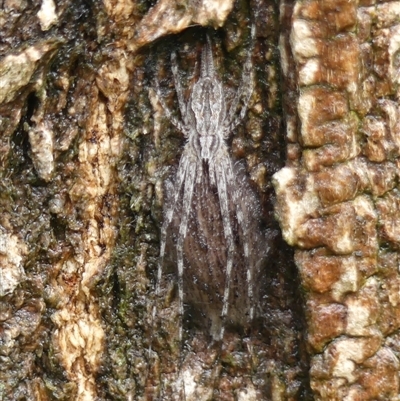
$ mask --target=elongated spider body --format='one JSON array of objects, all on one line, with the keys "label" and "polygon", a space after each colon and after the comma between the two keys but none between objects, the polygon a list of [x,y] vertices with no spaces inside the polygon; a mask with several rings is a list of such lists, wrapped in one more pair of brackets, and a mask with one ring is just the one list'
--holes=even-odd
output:
[{"label": "elongated spider body", "polygon": [[[164,209],[164,220],[161,231],[161,245],[157,276],[156,298],[159,297],[167,244],[171,243],[167,234],[175,226],[179,313],[180,319],[179,340],[182,341],[182,319],[184,312],[184,301],[189,300],[201,310],[201,305],[210,304],[213,337],[217,340],[223,339],[227,316],[231,316],[230,308],[235,304],[235,298],[240,298],[231,313],[244,316],[250,322],[254,316],[254,277],[256,269],[255,258],[250,257],[250,247],[257,239],[258,233],[252,233],[258,204],[251,190],[243,168],[233,162],[228,149],[227,140],[234,129],[244,118],[253,88],[253,71],[250,51],[244,64],[242,81],[234,97],[227,96],[215,69],[209,38],[202,51],[200,77],[194,85],[186,103],[180,80],[175,52],[171,55],[172,70],[182,120],[175,118],[163,99],[158,81],[155,85],[158,98],[170,121],[185,136],[186,140],[175,178]],[[153,321],[158,313],[156,303],[153,309]],[[245,299],[237,294],[247,293]],[[254,38],[254,27],[252,27],[252,38]]]}]

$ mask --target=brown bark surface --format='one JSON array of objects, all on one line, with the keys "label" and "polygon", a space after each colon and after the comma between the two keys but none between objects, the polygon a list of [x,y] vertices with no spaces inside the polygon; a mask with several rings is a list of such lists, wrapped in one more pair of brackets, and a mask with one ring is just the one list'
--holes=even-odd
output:
[{"label": "brown bark surface", "polygon": [[[148,2],[113,1],[93,2],[43,0],[37,3],[7,0],[0,11],[1,44],[0,77],[1,151],[0,244],[1,276],[0,285],[0,399],[9,400],[179,399],[179,377],[184,377],[186,399],[219,399],[305,399],[308,387],[307,356],[302,347],[303,320],[298,281],[291,250],[283,243],[273,216],[274,195],[270,177],[283,166],[284,144],[279,82],[279,7],[273,3],[219,2],[159,2],[153,9]],[[240,161],[261,204],[259,220],[264,226],[265,240],[253,245],[252,258],[261,260],[267,255],[259,281],[258,318],[252,327],[227,327],[223,345],[214,343],[208,328],[189,315],[184,320],[184,347],[177,343],[176,265],[166,270],[163,298],[156,323],[151,320],[166,178],[172,179],[182,150],[183,136],[168,123],[153,91],[154,76],[171,83],[170,52],[179,52],[182,83],[187,94],[192,88],[195,66],[206,32],[212,37],[218,68],[226,87],[233,91],[239,86],[251,23],[257,27],[254,56],[256,82],[248,115],[229,142],[234,160]],[[167,106],[178,111],[172,85]],[[236,283],[238,289],[246,283]]]},{"label": "brown bark surface", "polygon": [[277,214],[286,241],[296,248],[295,257],[305,295],[308,351],[310,355],[310,380],[315,400],[399,400],[400,317],[399,232],[399,169],[400,141],[399,86],[400,6],[398,2],[352,1],[300,1],[295,4],[283,65],[289,65],[285,74],[291,87],[286,96],[296,98],[295,107],[288,107],[287,120],[288,159],[285,168],[275,175],[274,182],[277,193]]},{"label": "brown bark surface", "polygon": [[[399,355],[398,180],[399,128],[398,91],[399,3],[307,1],[295,3],[211,1],[158,1],[105,0],[101,3],[75,0],[42,1],[4,0],[0,3],[0,400],[180,400],[180,378],[185,382],[186,400],[399,400]],[[212,340],[209,329],[188,312],[184,319],[184,346],[178,344],[176,266],[173,254],[165,270],[162,299],[156,324],[151,318],[167,179],[173,179],[185,139],[168,121],[154,93],[154,75],[165,82],[167,105],[179,115],[171,72],[170,53],[177,50],[183,86],[188,96],[206,32],[211,36],[219,72],[232,92],[240,82],[251,23],[257,27],[254,48],[255,87],[246,118],[228,141],[233,159],[240,162],[259,201],[265,240],[251,248],[252,257],[263,259],[257,301],[257,318],[252,326],[228,326],[222,346]],[[282,239],[274,214],[278,217],[285,240],[295,248],[295,253]],[[274,173],[277,198],[271,182]]]}]

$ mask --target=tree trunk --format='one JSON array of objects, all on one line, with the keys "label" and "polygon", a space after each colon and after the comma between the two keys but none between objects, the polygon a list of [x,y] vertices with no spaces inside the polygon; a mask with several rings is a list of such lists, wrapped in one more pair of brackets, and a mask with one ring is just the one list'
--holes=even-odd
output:
[{"label": "tree trunk", "polygon": [[310,382],[315,400],[399,400],[400,304],[400,283],[398,254],[400,235],[398,224],[400,214],[398,185],[400,144],[399,95],[399,10],[397,2],[376,3],[368,0],[357,3],[345,1],[299,2],[294,8],[289,47],[286,54],[287,77],[295,71],[295,85],[289,94],[296,93],[295,108],[289,108],[286,117],[288,150],[287,166],[275,175],[274,180],[278,200],[276,210],[285,240],[295,248],[295,258],[305,296],[305,310],[307,318],[307,347],[310,357]]},{"label": "tree trunk", "polygon": [[[124,0],[84,1],[70,0],[31,2],[24,0],[3,0],[0,12],[0,172],[0,400],[8,400],[348,400],[399,400],[400,284],[398,265],[398,196],[399,114],[397,101],[399,12],[397,3],[311,1],[307,2],[182,1],[160,0],[157,4]],[[187,300],[196,301],[196,284],[185,275],[183,341],[178,341],[179,323],[175,245],[177,233],[171,230],[159,298],[155,293],[161,232],[170,181],[174,182],[185,139],[170,122],[155,92],[155,78],[161,82],[166,104],[176,118],[181,118],[172,72],[171,54],[175,51],[186,102],[199,75],[201,49],[209,35],[217,71],[223,82],[228,102],[240,85],[247,53],[252,52],[254,88],[246,116],[227,141],[232,159],[237,162],[256,199],[260,233],[258,242],[250,244],[250,260],[259,261],[260,273],[254,279],[257,317],[249,323],[227,324],[223,341],[216,341],[207,322],[214,306],[206,304],[197,316]],[[200,258],[195,268],[206,271],[210,268]],[[249,36],[252,24],[257,30],[253,43]],[[235,287],[247,287],[245,274]],[[194,243],[202,254],[199,236]]]}]

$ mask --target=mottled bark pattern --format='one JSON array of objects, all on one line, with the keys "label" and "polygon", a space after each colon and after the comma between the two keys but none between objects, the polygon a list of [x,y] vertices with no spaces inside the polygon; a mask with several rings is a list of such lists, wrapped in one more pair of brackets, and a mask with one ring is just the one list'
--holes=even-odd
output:
[{"label": "mottled bark pattern", "polygon": [[[306,297],[307,339],[311,361],[310,380],[315,400],[334,401],[399,400],[400,346],[400,274],[399,270],[400,226],[399,158],[400,154],[399,62],[400,58],[400,2],[388,2],[335,0],[331,1],[299,1],[295,3],[289,36],[283,37],[281,50],[286,81],[290,92],[286,94],[288,158],[287,166],[274,176],[278,200],[276,211],[286,242],[296,247],[295,258]],[[290,105],[288,99],[296,99]]]},{"label": "mottled bark pattern", "polygon": [[[98,300],[94,290],[97,279],[110,259],[117,233],[115,216],[117,209],[115,160],[121,155],[122,123],[121,113],[125,104],[127,84],[123,57],[110,78],[105,61],[100,62],[101,36],[96,35],[96,21],[103,19],[103,11],[80,1],[5,1],[0,4],[0,27],[2,40],[0,46],[0,142],[0,400],[88,400],[97,398],[96,381],[105,342]],[[108,25],[103,24],[103,35]]]},{"label": "mottled bark pattern", "polygon": [[[254,56],[255,86],[246,118],[226,145],[244,182],[249,182],[261,205],[253,216],[263,224],[264,239],[251,248],[253,260],[269,255],[257,284],[258,323],[251,327],[228,323],[223,348],[213,343],[209,328],[188,313],[184,322],[184,358],[181,368],[185,380],[186,400],[302,400],[308,395],[307,357],[303,345],[303,313],[298,278],[290,248],[281,240],[273,212],[274,193],[270,177],[283,166],[284,148],[280,86],[278,5],[272,1],[254,2],[223,0],[152,1],[116,0],[91,1],[69,0],[4,0],[0,2],[0,391],[0,400],[151,400],[164,388],[165,400],[179,398],[176,389],[180,352],[176,322],[177,308],[174,260],[166,270],[157,330],[153,330],[151,314],[155,291],[155,274],[160,247],[163,204],[167,201],[166,177],[173,177],[184,145],[182,135],[170,126],[153,91],[152,79],[156,72],[166,92],[168,108],[178,110],[171,85],[170,51],[178,51],[183,89],[190,88],[196,78],[191,75],[207,30],[212,38],[220,64],[217,69],[229,93],[233,93],[241,79],[249,28],[254,23],[257,28]],[[197,259],[192,268],[205,269],[206,259]],[[240,274],[231,287],[243,291]],[[148,352],[151,340],[156,358],[150,358]],[[193,302],[200,301],[193,290]]]}]

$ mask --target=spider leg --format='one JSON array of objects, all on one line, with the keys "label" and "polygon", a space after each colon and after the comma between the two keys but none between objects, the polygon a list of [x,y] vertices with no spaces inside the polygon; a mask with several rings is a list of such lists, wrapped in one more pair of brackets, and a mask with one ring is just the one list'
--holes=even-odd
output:
[{"label": "spider leg", "polygon": [[220,336],[219,340],[222,341],[225,329],[224,325],[228,311],[230,289],[232,268],[233,264],[234,242],[232,228],[230,220],[228,201],[228,195],[226,177],[225,171],[226,171],[227,164],[231,164],[228,154],[223,154],[221,158],[222,163],[216,163],[213,169],[215,173],[215,181],[217,185],[224,230],[224,234],[227,245],[227,259],[225,275],[226,275],[226,280],[223,298],[223,305],[221,315],[222,322],[220,332]]},{"label": "spider leg", "polygon": [[[184,152],[181,158],[177,174],[177,180],[175,185],[173,202],[169,206],[166,211],[164,221],[161,230],[161,238],[160,253],[157,274],[157,279],[155,292],[156,300],[159,296],[162,276],[163,258],[164,259],[166,243],[167,233],[167,229],[172,220],[174,210],[180,194],[181,188],[185,179],[187,171],[189,164],[189,156]],[[153,306],[152,317],[154,323],[157,312],[157,306],[156,301]]]},{"label": "spider leg", "polygon": [[196,180],[196,184],[201,184],[201,183],[203,176],[203,165],[201,159],[197,165],[197,176],[195,180]]},{"label": "spider leg", "polygon": [[[173,202],[168,207],[165,213],[164,221],[161,230],[161,240],[160,253],[157,270],[157,275],[155,295],[155,300],[153,306],[152,317],[152,321],[153,329],[154,331],[154,322],[156,321],[157,311],[157,301],[160,295],[161,282],[162,276],[163,264],[165,252],[165,247],[167,240],[167,231],[168,227],[171,223],[174,213],[175,208],[180,194],[182,185],[185,179],[189,165],[189,158],[185,151],[182,155],[180,160],[177,175],[176,173],[177,180],[175,184]],[[151,339],[149,349],[149,355],[151,358],[152,350],[152,337]],[[150,336],[153,337],[153,334]]]},{"label": "spider leg", "polygon": [[193,158],[189,163],[187,169],[188,174],[185,180],[182,216],[180,224],[177,245],[177,254],[178,276],[178,292],[179,304],[178,308],[180,320],[179,335],[179,340],[182,344],[183,334],[183,326],[182,322],[184,310],[183,309],[183,300],[184,296],[183,291],[183,272],[184,268],[183,257],[183,250],[184,240],[186,237],[189,215],[190,213],[194,187],[196,179],[196,172],[198,168],[197,163],[197,159]]},{"label": "spider leg", "polygon": [[174,51],[171,55],[171,62],[175,88],[177,95],[180,109],[183,121],[186,127],[188,125],[187,110],[187,108],[185,104],[183,92],[180,79],[179,77],[177,61],[176,60],[176,54]]},{"label": "spider leg", "polygon": [[207,41],[203,49],[201,57],[201,77],[205,78],[206,77],[214,77],[215,75],[215,70],[212,51],[212,47],[211,40],[209,35],[207,35]]},{"label": "spider leg", "polygon": [[[253,89],[254,85],[254,81],[253,76],[254,74],[252,60],[252,51],[253,47],[252,45],[245,62],[242,75],[242,81],[231,104],[226,118],[224,122],[224,132],[223,130],[224,137],[227,137],[236,127],[243,119],[246,113]],[[243,105],[240,112],[238,116],[235,117],[235,115],[239,106],[239,102],[243,97]],[[251,30],[251,41],[254,42],[255,32],[255,27],[256,26],[252,25]]]},{"label": "spider leg", "polygon": [[166,104],[160,88],[158,79],[156,77],[155,79],[154,84],[157,96],[158,99],[160,103],[168,118],[175,127],[186,136],[188,136],[188,131],[185,125],[180,122],[172,113],[172,112]]},{"label": "spider leg", "polygon": [[209,163],[209,172],[210,182],[211,186],[216,186],[215,177],[215,168],[214,163]]},{"label": "spider leg", "polygon": [[[186,236],[194,189],[195,182],[198,180],[202,173],[202,169],[201,165],[198,165],[197,158],[192,158],[188,164],[187,169],[188,174],[186,175],[185,184],[183,195],[182,208],[182,216],[179,228],[178,240],[176,246],[176,250],[178,266],[178,303],[179,325],[179,333],[178,337],[180,346],[182,347],[183,335],[183,296],[183,247]],[[182,374],[183,357],[181,355],[179,363],[179,380],[182,393],[182,399],[186,401],[185,390],[185,383]],[[196,172],[198,176],[196,181]]]},{"label": "spider leg", "polygon": [[248,241],[249,235],[248,230],[248,226],[245,222],[243,212],[240,206],[240,198],[235,181],[235,176],[233,170],[232,162],[229,162],[226,169],[226,177],[228,186],[232,194],[233,202],[236,207],[236,214],[239,225],[243,232],[243,247],[244,251],[245,261],[247,265],[247,273],[248,296],[250,308],[249,313],[249,320],[251,321],[254,316],[254,310],[253,295],[254,297],[252,270],[249,258],[249,245]]}]

